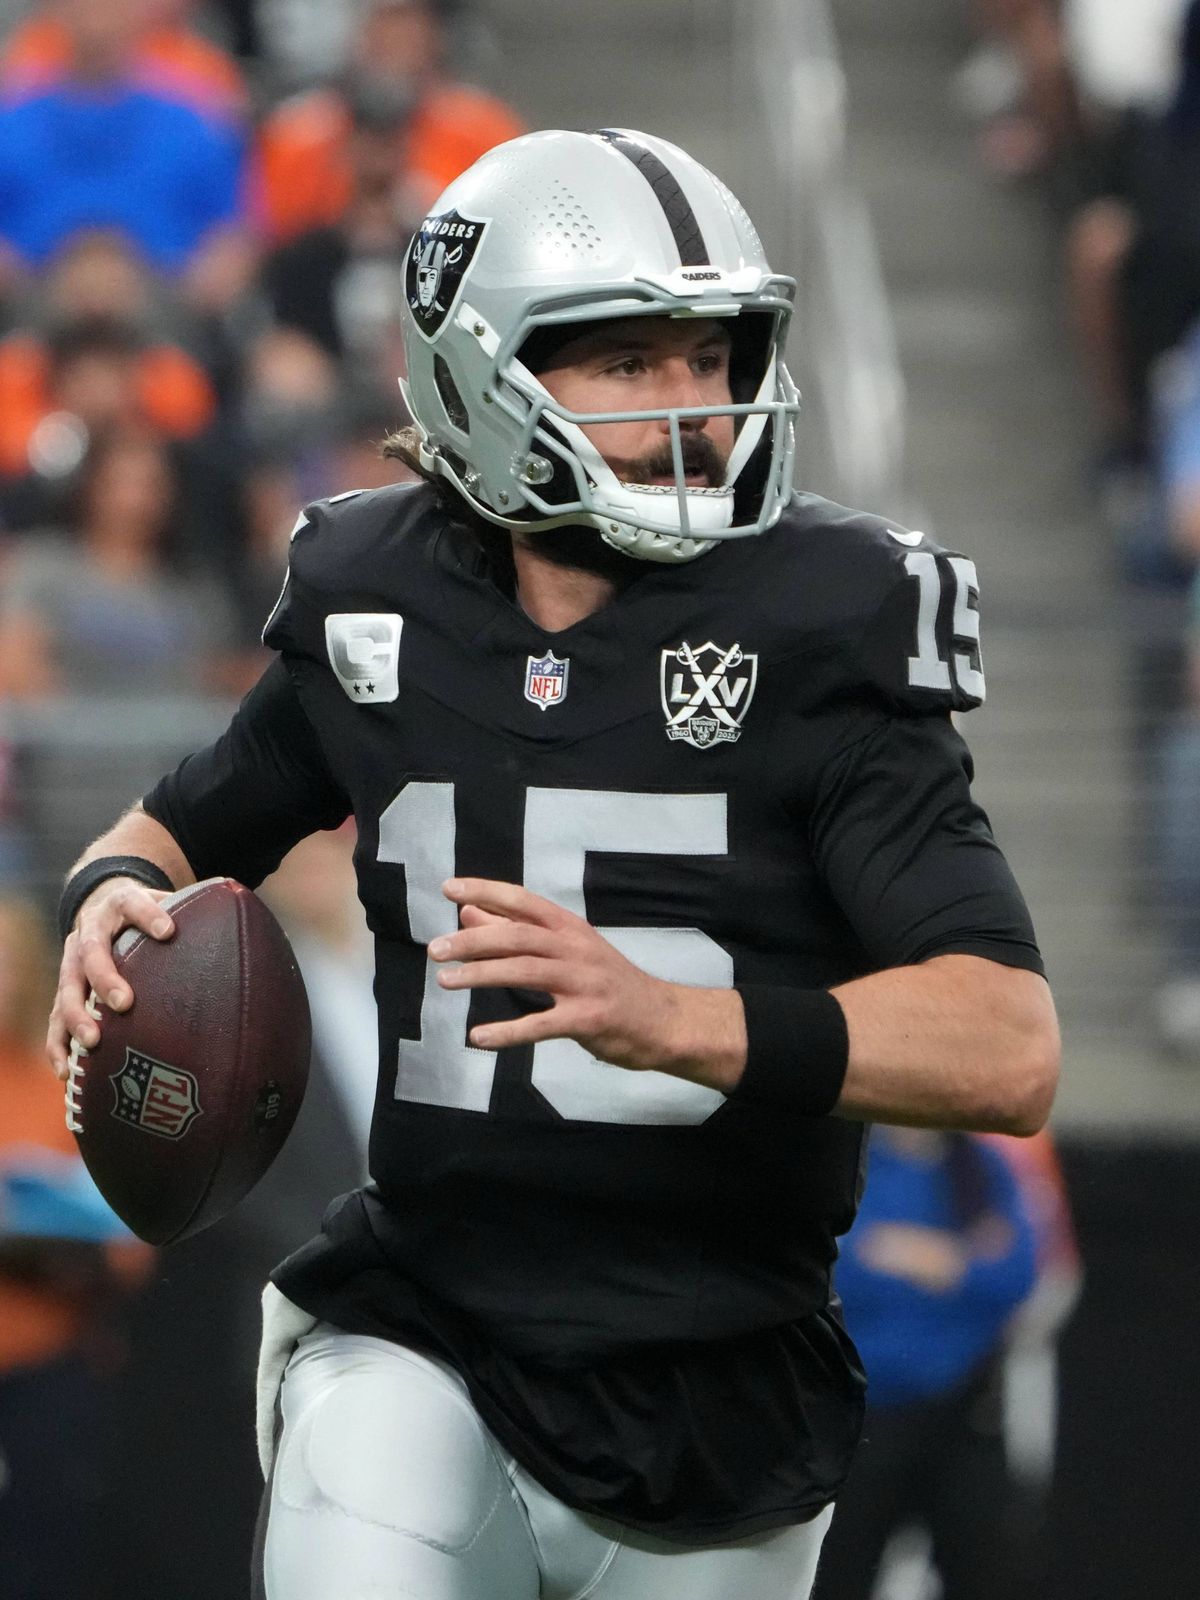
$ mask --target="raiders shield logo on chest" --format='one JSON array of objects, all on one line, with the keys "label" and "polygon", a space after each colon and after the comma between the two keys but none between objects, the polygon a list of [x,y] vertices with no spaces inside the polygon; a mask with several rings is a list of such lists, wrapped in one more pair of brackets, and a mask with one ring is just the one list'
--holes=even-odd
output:
[{"label": "raiders shield logo on chest", "polygon": [[668,739],[685,741],[700,750],[724,743],[736,742],[742,731],[742,723],[753,698],[757,677],[757,654],[743,652],[738,643],[726,648],[709,641],[697,647],[685,642],[661,652],[660,687]]}]

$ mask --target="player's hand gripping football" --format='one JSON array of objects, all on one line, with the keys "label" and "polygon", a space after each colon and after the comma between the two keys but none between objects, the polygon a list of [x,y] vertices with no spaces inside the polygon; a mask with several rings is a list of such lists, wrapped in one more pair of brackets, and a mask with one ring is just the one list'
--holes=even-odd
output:
[{"label": "player's hand gripping football", "polygon": [[430,942],[429,957],[442,966],[438,982],[447,989],[498,987],[539,991],[551,997],[551,1006],[512,1020],[472,1027],[469,1041],[478,1048],[496,1049],[554,1038],[572,1038],[600,1060],[631,1070],[658,1070],[727,1091],[737,1082],[745,1058],[745,1028],[740,998],[731,990],[695,988],[654,978],[632,963],[583,918],[518,885],[483,879],[450,879],[442,890],[460,909],[461,930]]},{"label": "player's hand gripping football", "polygon": [[86,1005],[92,989],[115,1011],[125,1011],[134,1001],[129,984],[119,975],[113,960],[113,943],[126,927],[134,927],[160,941],[170,938],[175,928],[169,914],[159,909],[168,892],[148,888],[135,878],[107,878],[82,904],[74,929],[65,940],[56,996],[49,1019],[46,1052],[59,1080],[67,1078],[72,1037],[86,1050],[96,1046],[101,1035],[96,1018]]}]

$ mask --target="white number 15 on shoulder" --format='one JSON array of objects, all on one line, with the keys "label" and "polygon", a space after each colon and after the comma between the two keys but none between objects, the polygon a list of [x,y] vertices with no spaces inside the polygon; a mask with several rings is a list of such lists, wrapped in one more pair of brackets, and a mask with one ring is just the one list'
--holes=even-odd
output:
[{"label": "white number 15 on shoulder", "polygon": [[[912,551],[904,557],[905,570],[920,585],[916,632],[916,654],[908,658],[908,684],[913,687],[949,691],[955,681],[962,694],[981,703],[985,699],[986,689],[980,652],[980,617],[978,607],[978,578],[974,562],[960,556],[940,556],[930,551]],[[939,641],[939,615],[942,609],[942,575],[939,562],[946,563],[954,577],[954,604],[949,643],[944,649]]]}]

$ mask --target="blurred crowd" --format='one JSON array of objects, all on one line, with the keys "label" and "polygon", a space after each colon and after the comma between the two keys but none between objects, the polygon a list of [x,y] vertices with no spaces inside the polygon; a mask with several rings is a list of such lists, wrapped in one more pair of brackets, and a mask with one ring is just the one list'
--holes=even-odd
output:
[{"label": "blurred crowd", "polygon": [[[378,442],[404,419],[396,378],[404,371],[398,325],[406,246],[431,199],[485,150],[523,130],[518,113],[466,79],[487,53],[487,35],[460,0],[230,0],[208,4],[189,0],[0,0],[0,882],[24,881],[44,893],[82,843],[75,827],[33,827],[40,796],[30,754],[49,712],[81,697],[235,696],[262,670],[258,635],[281,581],[288,533],[306,499],[392,480],[403,470],[379,457]],[[116,806],[138,792],[135,762]]]},{"label": "blurred crowd", "polygon": [[[168,1265],[131,1237],[92,1186],[64,1121],[62,1092],[40,1052],[55,972],[49,922],[62,874],[89,837],[184,753],[212,736],[265,663],[258,636],[282,582],[288,536],[306,499],[392,481],[404,470],[380,457],[382,438],[403,421],[399,319],[407,245],[431,200],[486,149],[524,130],[519,113],[474,83],[490,66],[490,35],[461,0],[0,0],[0,1593],[18,1600],[241,1593],[258,1487],[249,1427],[259,1291],[270,1266],[309,1235],[328,1198],[363,1181],[374,1086],[375,1030],[369,939],[354,892],[349,830],[307,840],[264,890],[292,934],[313,1005],[315,1054],[308,1097],[283,1158],[220,1235],[173,1248]],[[207,1403],[189,1422],[191,1450],[176,1448],[180,1372],[207,1372]]]},{"label": "blurred crowd", "polygon": [[1154,1001],[1158,1034],[1166,1051],[1200,1064],[1200,3],[1181,0],[971,0],[979,41],[957,75],[958,98],[978,120],[980,158],[996,179],[1041,183],[1063,221],[1063,304],[1091,411],[1094,446],[1085,470],[1112,547],[1127,625],[1135,805],[1135,877],[1142,903],[1131,909],[1156,919],[1164,948],[1164,976]]},{"label": "blurred crowd", "polygon": [[[52,946],[36,906],[0,890],[0,1566],[4,1594],[15,1596],[72,1595],[100,1549],[104,1481],[110,1470],[112,1378],[128,1356],[121,1311],[150,1268],[154,1252],[133,1238],[106,1206],[82,1167],[63,1116],[61,1094],[42,1057],[46,1003],[54,970]],[[60,1517],[64,1501],[72,1506],[72,1516]]]}]

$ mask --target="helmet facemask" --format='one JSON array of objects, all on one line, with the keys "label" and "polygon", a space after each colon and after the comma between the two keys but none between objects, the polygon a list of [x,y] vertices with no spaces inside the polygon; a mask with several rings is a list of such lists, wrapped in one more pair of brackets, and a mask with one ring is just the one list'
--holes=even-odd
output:
[{"label": "helmet facemask", "polygon": [[[540,328],[561,328],[572,340],[600,321],[669,313],[655,302],[634,310],[625,299],[605,320],[594,315],[566,318],[560,312],[538,308],[506,343],[518,347],[509,355],[499,346],[485,381],[488,400],[518,430],[512,464],[515,493],[509,492],[509,506],[498,507],[481,493],[470,472],[456,473],[455,463],[440,452],[430,463],[451,477],[475,510],[487,519],[513,529],[590,525],[614,548],[637,558],[663,562],[689,561],[709,550],[718,541],[756,535],[774,523],[790,498],[799,397],[779,354],[790,305],[748,309],[731,316],[730,404],[596,412],[575,412],[560,404],[520,357],[529,335]],[[667,421],[674,484],[633,483],[620,479],[585,430],[608,423]],[[736,435],[719,486],[689,486],[687,420],[732,416]],[[701,304],[690,315],[712,315]]]}]

